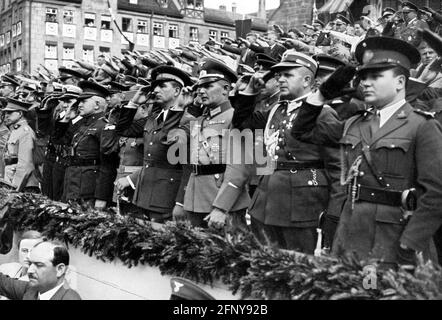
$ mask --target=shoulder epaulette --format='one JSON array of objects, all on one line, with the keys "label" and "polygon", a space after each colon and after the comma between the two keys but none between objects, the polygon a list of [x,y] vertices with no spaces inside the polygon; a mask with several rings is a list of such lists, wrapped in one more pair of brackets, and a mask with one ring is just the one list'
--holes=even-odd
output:
[{"label": "shoulder epaulette", "polygon": [[435,112],[430,112],[419,109],[415,109],[414,112],[423,116],[429,119],[434,119],[435,115]]}]

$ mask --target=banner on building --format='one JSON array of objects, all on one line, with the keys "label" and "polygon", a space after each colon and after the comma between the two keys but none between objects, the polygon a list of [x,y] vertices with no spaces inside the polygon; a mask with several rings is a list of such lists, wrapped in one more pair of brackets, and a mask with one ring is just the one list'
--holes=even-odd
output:
[{"label": "banner on building", "polygon": [[246,19],[248,20],[237,20],[235,21],[236,33],[236,38],[246,38],[247,34],[251,32],[251,29],[252,23],[251,19]]},{"label": "banner on building", "polygon": [[347,11],[350,6],[353,2],[353,0],[328,0],[318,11],[318,13],[337,13],[345,11]]}]

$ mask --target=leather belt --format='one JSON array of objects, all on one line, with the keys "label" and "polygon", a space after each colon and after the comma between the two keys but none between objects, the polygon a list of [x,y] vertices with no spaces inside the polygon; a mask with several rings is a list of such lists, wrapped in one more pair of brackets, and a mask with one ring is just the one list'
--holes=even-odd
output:
[{"label": "leather belt", "polygon": [[402,197],[403,191],[395,191],[359,185],[358,185],[356,194],[355,201],[363,201],[380,204],[398,207],[402,207]]},{"label": "leather belt", "polygon": [[6,158],[5,157],[4,162],[6,166],[13,165],[18,163],[18,158]]},{"label": "leather belt", "polygon": [[276,170],[295,170],[314,169],[323,169],[324,165],[322,161],[307,161],[303,162],[297,161],[289,161],[285,162],[277,162],[276,165]]},{"label": "leather belt", "polygon": [[69,164],[69,166],[95,166],[100,165],[100,160],[88,159],[70,159]]},{"label": "leather belt", "polygon": [[192,172],[196,175],[208,175],[224,173],[226,169],[226,165],[224,164],[213,164],[211,165],[192,165]]}]

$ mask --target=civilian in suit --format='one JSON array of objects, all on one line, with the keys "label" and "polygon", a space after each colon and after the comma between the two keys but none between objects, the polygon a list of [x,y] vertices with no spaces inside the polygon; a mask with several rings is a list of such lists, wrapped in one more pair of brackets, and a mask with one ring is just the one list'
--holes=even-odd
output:
[{"label": "civilian in suit", "polygon": [[77,292],[67,287],[64,283],[65,276],[69,263],[69,254],[67,250],[63,245],[53,242],[40,242],[31,249],[29,256],[29,260],[30,266],[28,270],[29,282],[13,279],[0,273],[0,294],[5,296],[13,300],[82,300]]},{"label": "civilian in suit", "polygon": [[224,44],[222,48],[223,49],[229,52],[234,53],[240,55],[240,64],[244,64],[249,66],[253,68],[255,64],[256,60],[256,56],[255,52],[249,47],[255,44],[257,39],[256,35],[252,33],[248,33],[250,34],[247,34],[246,41],[242,42],[239,47],[235,47],[228,44]]},{"label": "civilian in suit", "polygon": [[279,34],[271,30],[268,34],[268,41],[269,47],[262,47],[255,44],[250,44],[250,49],[257,53],[263,53],[278,61],[280,61],[283,54],[287,49],[285,47],[278,43],[279,38]]}]

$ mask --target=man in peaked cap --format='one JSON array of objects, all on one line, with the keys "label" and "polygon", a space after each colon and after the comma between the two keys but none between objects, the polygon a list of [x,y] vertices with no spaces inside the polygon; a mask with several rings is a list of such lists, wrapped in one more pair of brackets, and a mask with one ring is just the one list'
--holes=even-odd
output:
[{"label": "man in peaked cap", "polygon": [[13,76],[11,75],[6,75],[8,74],[1,76],[0,89],[0,96],[5,98],[12,97],[14,96],[16,88],[19,86],[19,82],[15,80]]},{"label": "man in peaked cap", "polygon": [[[81,123],[82,117],[78,116],[78,103],[77,99],[82,92],[82,88],[72,85],[64,85],[61,93],[49,95],[42,102],[42,107],[37,109],[37,113],[39,128],[43,128],[46,130],[40,130],[38,138],[47,139],[47,144],[43,164],[41,188],[43,194],[56,201],[60,201],[62,197],[65,172],[68,165],[67,161],[69,154],[68,150],[69,142],[65,139],[58,139],[55,126],[56,122],[65,118],[69,118],[71,125],[66,131],[74,132]],[[65,136],[72,136],[69,133]]]},{"label": "man in peaked cap", "polygon": [[[316,88],[319,88],[321,84],[327,80],[338,68],[346,64],[341,60],[329,55],[323,54],[319,54],[312,57],[318,62],[319,68],[316,77],[315,84]],[[349,118],[359,111],[364,109],[364,105],[363,102],[346,96],[347,97],[341,97],[334,99],[328,103],[338,114],[339,118],[343,120]]]},{"label": "man in peaked cap", "polygon": [[206,227],[208,219],[218,227],[225,223],[227,212],[234,221],[242,221],[245,225],[245,212],[249,199],[246,190],[238,189],[240,196],[235,205],[228,208],[217,208],[216,212],[213,212],[215,198],[227,174],[226,167],[227,144],[228,132],[234,111],[229,100],[229,94],[233,83],[237,81],[237,74],[223,63],[214,59],[206,58],[201,61],[199,79],[195,86],[198,97],[202,103],[204,110],[202,115],[182,128],[182,135],[187,134],[191,135],[190,153],[191,157],[190,163],[192,172],[189,177],[185,193],[181,199],[177,199],[177,205],[174,211],[174,216],[180,218],[185,212],[188,220],[195,226]]},{"label": "man in peaked cap", "polygon": [[[81,81],[78,86],[82,89],[82,93],[78,97],[78,113],[82,118],[80,125],[69,142],[69,163],[65,175],[63,195],[63,200],[81,200],[88,201],[98,209],[104,208],[112,199],[113,183],[116,174],[117,158],[117,154],[103,154],[100,149],[102,142],[102,132],[107,123],[103,116],[107,105],[106,100],[110,93],[107,88],[91,81]],[[59,121],[58,125],[61,132],[66,132],[71,122],[67,111],[66,117]]]},{"label": "man in peaked cap", "polygon": [[[248,211],[251,216],[251,228],[261,243],[273,245],[279,248],[294,250],[312,254],[316,244],[316,230],[318,226],[320,214],[326,210],[331,214],[335,214],[337,209],[332,201],[335,191],[334,184],[339,183],[339,153],[336,149],[316,146],[293,139],[290,135],[290,129],[302,103],[310,94],[318,67],[317,62],[309,56],[305,55],[294,50],[288,50],[284,54],[280,63],[272,67],[272,71],[276,72],[280,87],[280,101],[268,112],[255,111],[254,100],[259,92],[256,88],[256,84],[259,80],[258,75],[254,76],[242,94],[250,97],[250,101],[244,101],[242,107],[235,112],[234,122],[239,129],[264,129],[264,142],[267,156],[272,169],[271,173],[264,176],[260,181]],[[323,117],[336,112],[329,108],[323,111]]]},{"label": "man in peaked cap", "polygon": [[415,47],[419,46],[422,39],[421,35],[417,32],[419,28],[420,29],[429,29],[428,23],[418,18],[418,7],[411,2],[402,2],[402,11],[405,22],[404,28],[398,28],[395,33],[395,37],[410,43]]},{"label": "man in peaked cap", "polygon": [[172,291],[171,295],[170,300],[216,300],[211,295],[191,281],[184,278],[178,277],[173,277],[170,281]]},{"label": "man in peaked cap", "polygon": [[25,115],[33,104],[10,98],[8,98],[8,105],[2,110],[5,114],[5,124],[10,128],[10,134],[8,139],[4,156],[5,170],[5,181],[13,185],[19,191],[28,191],[39,192],[39,185],[34,173],[33,151],[35,138],[35,133],[28,124]]},{"label": "man in peaked cap", "polygon": [[272,30],[268,32],[268,42],[269,46],[267,47],[263,47],[259,46],[255,43],[256,44],[250,44],[249,48],[252,50],[256,53],[263,53],[280,62],[280,58],[282,55],[286,50],[286,48],[282,45],[278,43],[280,36],[277,32]]},{"label": "man in peaked cap", "polygon": [[342,148],[343,179],[348,186],[348,198],[344,205],[335,238],[333,252],[339,255],[357,253],[359,260],[375,259],[387,264],[415,264],[415,252],[423,252],[424,258],[432,258],[432,237],[442,223],[442,214],[440,210],[442,203],[442,128],[432,114],[413,109],[406,101],[406,89],[410,67],[417,64],[420,59],[419,52],[410,44],[398,39],[382,37],[368,38],[359,44],[356,50],[356,58],[360,65],[357,71],[364,101],[373,107],[346,121],[333,120],[319,121],[315,116],[320,112],[325,101],[340,95],[341,91],[354,76],[353,67],[347,67],[336,72],[316,93],[309,97],[299,112],[298,118],[293,127],[292,134],[297,137],[314,140],[324,144],[340,143]]},{"label": "man in peaked cap", "polygon": [[[180,152],[177,159],[170,159],[168,155],[171,148],[175,148],[175,140],[171,137],[173,132],[180,126],[185,111],[183,107],[178,104],[184,87],[191,85],[190,76],[180,69],[170,66],[160,66],[153,69],[151,73],[152,81],[151,86],[147,92],[142,87],[127,106],[123,107],[116,128],[117,134],[124,137],[143,138],[144,148],[144,166],[140,169],[132,172],[128,172],[115,182],[118,190],[123,191],[127,188],[134,189],[133,204],[143,209],[143,214],[140,218],[162,223],[172,219],[172,213],[176,205],[177,199],[182,199],[186,180],[182,180],[183,171],[182,164],[186,162],[185,155]],[[140,105],[145,103],[149,98],[149,92],[154,100],[154,106],[145,121],[145,126],[133,126],[133,120]]]},{"label": "man in peaked cap", "polygon": [[320,32],[321,31],[325,28],[325,24],[322,20],[318,19],[314,19],[316,20],[313,20],[313,24],[312,24],[316,32]]},{"label": "man in peaked cap", "polygon": [[91,73],[89,72],[85,69],[81,68],[73,69],[65,67],[60,67],[59,69],[60,75],[59,80],[65,85],[78,85],[78,84],[81,80],[85,80]]},{"label": "man in peaked cap", "polygon": [[335,21],[336,31],[344,33],[346,33],[347,29],[347,25],[348,27],[351,23],[349,19],[343,15],[342,14],[338,14],[336,17]]},{"label": "man in peaked cap", "polygon": [[267,55],[263,53],[259,53],[258,55],[257,53],[257,60],[255,64],[255,70],[257,67],[257,71],[266,71],[270,70],[271,67],[278,63],[279,62],[268,55]]}]

